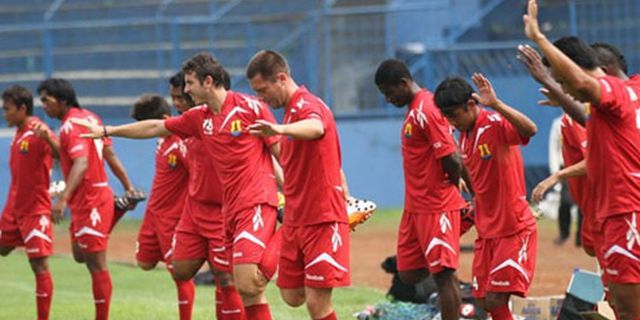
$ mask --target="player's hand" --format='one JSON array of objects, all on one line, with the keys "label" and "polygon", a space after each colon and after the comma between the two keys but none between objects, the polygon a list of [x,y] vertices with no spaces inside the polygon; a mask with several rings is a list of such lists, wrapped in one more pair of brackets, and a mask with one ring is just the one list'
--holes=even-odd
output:
[{"label": "player's hand", "polygon": [[545,193],[559,182],[559,178],[555,175],[551,175],[542,181],[533,189],[532,194],[532,198],[533,202],[537,203],[541,201],[544,197]]},{"label": "player's hand", "polygon": [[278,124],[271,123],[267,121],[263,120],[257,120],[254,124],[249,125],[247,128],[249,130],[250,134],[260,136],[269,137],[277,135],[281,135],[283,132],[283,126]]},{"label": "player's hand", "polygon": [[517,55],[517,59],[524,64],[527,69],[534,80],[541,84],[546,85],[555,82],[549,73],[547,68],[543,65],[541,56],[537,51],[528,45],[519,45],[518,48],[519,54]]},{"label": "player's hand", "polygon": [[523,15],[523,20],[525,27],[525,34],[529,39],[533,41],[537,41],[544,38],[544,34],[540,30],[538,20],[538,6],[536,0],[529,0],[527,7],[527,14]]},{"label": "player's hand", "polygon": [[147,196],[144,191],[134,188],[129,190],[127,190],[125,195],[129,200],[129,205],[126,210],[131,210],[135,209],[135,208],[139,202],[146,200]]},{"label": "player's hand", "polygon": [[473,73],[472,79],[477,88],[478,88],[479,94],[475,93],[472,94],[472,97],[476,99],[480,103],[489,107],[494,108],[499,105],[500,101],[497,97],[493,88],[489,80],[483,75],[479,73]]},{"label": "player's hand", "polygon": [[64,199],[58,199],[52,208],[52,220],[55,224],[59,224],[63,219],[64,215],[64,212],[67,206],[67,201]]},{"label": "player's hand", "polygon": [[71,123],[84,127],[90,131],[87,133],[80,134],[80,138],[89,138],[96,139],[103,138],[105,133],[104,127],[93,123],[85,119],[75,118],[70,118]]},{"label": "player's hand", "polygon": [[43,123],[39,122],[37,122],[31,126],[31,129],[37,137],[47,140],[50,138],[48,129],[47,128]]},{"label": "player's hand", "polygon": [[547,89],[545,88],[540,88],[539,91],[540,92],[548,98],[543,100],[538,101],[538,104],[542,106],[558,107],[561,105],[556,101],[558,101],[557,97]]}]

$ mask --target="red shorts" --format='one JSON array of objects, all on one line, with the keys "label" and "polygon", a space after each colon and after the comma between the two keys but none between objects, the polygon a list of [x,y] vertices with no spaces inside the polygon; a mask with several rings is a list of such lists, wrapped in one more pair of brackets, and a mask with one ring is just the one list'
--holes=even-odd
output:
[{"label": "red shorts", "polygon": [[69,227],[71,236],[71,242],[76,244],[82,252],[87,253],[106,251],[108,246],[108,241],[113,218],[114,208],[113,194],[110,188],[103,188],[104,192],[103,191],[100,199],[96,201],[95,206],[88,208],[70,208],[71,214],[71,222]]},{"label": "red shorts", "polygon": [[30,259],[50,256],[53,251],[53,233],[50,214],[33,215],[21,217],[15,217],[13,213],[9,212],[4,212],[0,219],[0,245],[7,247],[17,247],[24,246],[27,254]]},{"label": "red shorts", "polygon": [[604,255],[605,265],[603,266],[609,282],[620,284],[640,284],[640,232],[638,228],[638,220],[640,220],[640,214],[633,212],[606,218],[603,225]]},{"label": "red shorts", "polygon": [[147,212],[145,215],[139,231],[136,246],[136,260],[142,262],[155,264],[160,261],[164,261],[170,267],[172,248],[172,241],[179,218],[173,217],[165,217]]},{"label": "red shorts", "polygon": [[606,267],[606,262],[604,257],[605,253],[605,249],[604,240],[602,233],[594,232],[593,234],[594,246],[594,250],[596,257],[596,259],[602,271],[601,276],[602,283],[605,291],[608,291],[608,283],[609,279],[605,271]]},{"label": "red shorts", "polygon": [[403,212],[398,234],[397,255],[397,266],[399,271],[406,271],[418,269],[426,269],[433,274],[440,272],[445,268],[457,270],[459,263],[459,248],[460,228],[461,210],[453,210],[445,213],[421,213]]},{"label": "red shorts", "polygon": [[206,259],[215,267],[221,271],[230,272],[230,252],[225,245],[224,228],[224,220],[222,213],[221,206],[218,204],[199,202],[189,198],[185,203],[185,208],[177,225],[173,245],[172,260],[187,260]]},{"label": "red shorts", "polygon": [[330,288],[341,287],[350,285],[349,258],[350,244],[349,226],[345,223],[330,222],[315,225],[296,227],[282,226],[282,243],[280,256],[277,283],[278,287],[289,289],[306,287],[319,288]]},{"label": "red shorts", "polygon": [[473,297],[484,298],[488,292],[498,292],[511,293],[522,296],[526,296],[534,275],[537,249],[537,225],[532,225],[511,236],[489,239],[478,238],[475,243],[475,249],[472,270],[472,276]]},{"label": "red shorts", "polygon": [[277,211],[276,207],[266,204],[259,204],[252,208],[249,208],[226,216],[226,226],[225,224],[227,247],[232,248],[232,264],[258,264],[261,260],[265,249],[275,231],[277,219]]}]

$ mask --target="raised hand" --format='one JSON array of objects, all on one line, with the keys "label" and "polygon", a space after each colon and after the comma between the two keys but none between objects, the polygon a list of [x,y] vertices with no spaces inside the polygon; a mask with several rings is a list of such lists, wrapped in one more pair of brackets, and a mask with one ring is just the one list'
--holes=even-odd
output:
[{"label": "raised hand", "polygon": [[278,124],[271,123],[267,121],[263,120],[257,120],[254,124],[248,126],[247,128],[250,134],[260,136],[264,136],[268,137],[282,134],[282,126]]},{"label": "raised hand", "polygon": [[80,134],[80,138],[89,138],[96,139],[103,138],[106,133],[105,127],[96,124],[89,121],[85,119],[75,118],[71,118],[70,120],[73,124],[81,126],[86,128],[90,131],[87,133]]},{"label": "raised hand", "polygon": [[498,105],[500,101],[497,97],[493,88],[489,80],[483,75],[479,73],[473,73],[472,80],[478,89],[479,94],[475,93],[472,94],[472,97],[476,99],[480,103],[486,106],[493,108]]},{"label": "raised hand", "polygon": [[555,82],[551,76],[547,68],[543,65],[541,56],[537,51],[528,45],[519,45],[518,48],[519,53],[517,56],[518,60],[522,62],[528,70],[532,77],[540,84],[545,85]]},{"label": "raised hand", "polygon": [[525,27],[525,35],[531,40],[535,41],[545,36],[540,30],[538,20],[538,6],[536,0],[529,0],[527,8],[527,14],[523,15],[523,20]]}]

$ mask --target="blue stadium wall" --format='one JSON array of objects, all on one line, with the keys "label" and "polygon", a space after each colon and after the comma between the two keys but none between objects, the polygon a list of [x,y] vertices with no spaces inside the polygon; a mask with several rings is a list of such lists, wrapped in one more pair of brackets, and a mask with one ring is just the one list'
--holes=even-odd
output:
[{"label": "blue stadium wall", "polygon": [[[342,149],[344,168],[352,193],[356,196],[376,200],[382,208],[401,208],[403,204],[403,176],[400,149],[400,139],[402,118],[398,116],[379,118],[355,118],[337,117]],[[530,172],[546,172],[547,158],[548,132],[552,120],[561,113],[557,109],[537,106],[536,102],[542,97],[537,94],[537,86],[528,78],[515,79],[510,77],[505,79],[497,78],[491,79],[499,95],[503,100],[532,117],[538,126],[539,132],[531,141],[528,146],[522,148],[525,164]],[[154,170],[154,152],[156,144],[154,140],[132,140],[115,138],[114,144],[117,153],[125,165],[133,181],[149,192]],[[10,138],[0,138],[0,202],[5,203],[10,177],[8,167],[8,154]],[[95,111],[104,117],[106,123],[123,123],[129,121],[127,108],[102,108]],[[123,190],[115,177],[111,175],[109,179],[117,194]],[[128,217],[138,218],[142,216],[144,207],[143,205]],[[529,187],[536,181],[536,174],[528,180]],[[48,120],[51,125],[57,125],[56,121]],[[37,114],[42,117],[42,110],[38,109]],[[59,172],[55,172],[53,177],[60,177]]]}]

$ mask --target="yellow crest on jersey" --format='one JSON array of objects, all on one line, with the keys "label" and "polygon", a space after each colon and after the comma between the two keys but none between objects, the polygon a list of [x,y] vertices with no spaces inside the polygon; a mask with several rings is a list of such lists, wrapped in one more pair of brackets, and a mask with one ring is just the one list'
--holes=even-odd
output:
[{"label": "yellow crest on jersey", "polygon": [[411,123],[407,123],[405,126],[404,130],[404,134],[406,138],[411,138],[412,136],[412,125]]},{"label": "yellow crest on jersey", "polygon": [[585,105],[585,116],[587,120],[590,119],[591,115],[591,110],[590,112],[591,107],[591,104],[587,102]]},{"label": "yellow crest on jersey", "polygon": [[174,168],[177,166],[177,156],[174,154],[170,154],[167,159],[167,160],[169,167],[173,169]]},{"label": "yellow crest on jersey", "polygon": [[24,140],[20,142],[20,152],[23,153],[27,153],[29,148],[29,142],[25,140]]},{"label": "yellow crest on jersey", "polygon": [[478,148],[480,155],[481,159],[486,160],[490,158],[491,158],[492,154],[487,144],[482,144],[478,146]]},{"label": "yellow crest on jersey", "polygon": [[242,124],[241,120],[235,120],[231,122],[230,126],[230,131],[231,135],[235,136],[235,137],[239,136],[242,132]]}]

